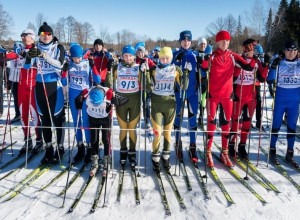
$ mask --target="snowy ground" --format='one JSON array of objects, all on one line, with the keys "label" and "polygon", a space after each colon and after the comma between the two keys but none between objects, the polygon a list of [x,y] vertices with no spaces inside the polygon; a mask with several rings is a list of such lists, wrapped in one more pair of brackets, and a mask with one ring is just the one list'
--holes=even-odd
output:
[{"label": "snowy ground", "polygon": [[[297,189],[271,165],[266,167],[266,156],[261,153],[258,168],[282,193],[277,194],[272,191],[267,191],[251,178],[248,182],[255,191],[269,203],[264,205],[228,172],[219,162],[215,160],[216,171],[235,204],[228,204],[220,189],[209,174],[207,186],[212,200],[206,200],[200,187],[199,182],[186,154],[184,155],[188,174],[192,184],[192,191],[188,191],[182,176],[174,176],[175,181],[187,207],[187,210],[181,210],[165,174],[162,175],[164,184],[172,215],[166,218],[155,175],[152,170],[151,157],[151,144],[147,139],[146,164],[146,174],[144,160],[144,135],[141,139],[141,166],[140,171],[141,175],[138,179],[139,190],[141,198],[141,205],[135,205],[133,186],[130,169],[126,168],[124,180],[123,192],[120,203],[116,201],[119,172],[119,161],[118,124],[114,117],[114,128],[113,132],[114,168],[109,174],[107,186],[106,208],[102,208],[104,191],[95,214],[88,214],[95,195],[96,188],[99,182],[100,175],[96,176],[72,214],[66,214],[69,208],[89,173],[89,167],[67,192],[65,206],[61,208],[63,199],[58,195],[65,185],[67,176],[66,174],[43,192],[38,191],[43,186],[62,169],[58,164],[39,178],[19,195],[7,202],[0,203],[0,219],[80,219],[84,218],[91,219],[136,219],[140,218],[145,219],[234,219],[297,219],[300,214],[300,197]],[[0,195],[15,185],[36,167],[43,155],[39,156],[29,163],[27,169],[21,169],[0,182]],[[13,147],[13,151],[17,156],[23,140],[22,128],[12,131],[13,140],[18,141]],[[258,140],[257,134],[252,134],[250,156],[252,163],[256,164]],[[280,135],[280,142],[278,142],[278,149],[280,154],[284,156],[286,149],[285,135]],[[282,162],[284,167],[296,182],[300,184],[300,175],[295,171]],[[22,158],[21,160],[0,171],[0,178],[23,162]],[[6,150],[3,154],[2,164],[11,159],[11,150]],[[269,139],[268,135],[262,135],[262,146],[267,149]],[[5,100],[5,112],[1,119],[1,125],[5,125],[7,110],[7,103]],[[198,146],[202,150],[202,133],[198,132],[197,140]],[[175,159],[174,152],[171,153],[172,174],[175,170]],[[184,145],[188,146],[189,138],[184,131],[182,138]],[[235,170],[244,178],[245,172],[236,166]],[[0,130],[0,141],[2,144],[4,126]],[[205,170],[201,159],[199,165],[203,175]],[[300,163],[299,152],[295,151],[296,160]],[[296,139],[295,147],[299,148],[299,139]],[[187,118],[185,116],[183,125],[186,129]],[[220,144],[220,138],[217,134],[215,141]],[[63,165],[67,165],[68,158],[64,158]],[[66,131],[65,146],[67,146],[68,136]],[[77,167],[71,171],[71,176],[75,174]],[[213,151],[219,154],[219,150],[214,147]],[[10,194],[0,199],[3,202]],[[265,127],[267,122],[264,118],[263,122]],[[284,125],[281,131],[286,133]],[[268,99],[268,104],[271,105],[271,99]],[[20,126],[19,122],[13,126]],[[70,139],[74,137],[72,131]],[[6,135],[6,142],[10,141]],[[271,113],[269,108],[269,118]],[[14,110],[11,115],[14,116]]]}]

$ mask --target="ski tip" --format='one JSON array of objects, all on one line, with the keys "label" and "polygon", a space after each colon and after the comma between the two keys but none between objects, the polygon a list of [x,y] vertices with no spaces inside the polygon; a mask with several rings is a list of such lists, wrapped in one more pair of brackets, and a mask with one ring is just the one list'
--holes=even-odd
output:
[{"label": "ski tip", "polygon": [[73,208],[70,208],[67,213],[72,213],[73,212]]},{"label": "ski tip", "polygon": [[140,205],[140,200],[136,200],[136,205]]},{"label": "ski tip", "polygon": [[95,212],[95,209],[93,207],[90,211],[91,214]]},{"label": "ski tip", "polygon": [[166,212],[166,216],[171,216],[171,213],[168,209]]}]

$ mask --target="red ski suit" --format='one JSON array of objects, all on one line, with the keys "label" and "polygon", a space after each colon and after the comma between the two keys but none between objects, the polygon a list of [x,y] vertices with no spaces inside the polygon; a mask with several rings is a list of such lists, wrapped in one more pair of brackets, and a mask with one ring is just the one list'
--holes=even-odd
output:
[{"label": "red ski suit", "polygon": [[233,88],[234,66],[239,65],[243,69],[250,71],[254,68],[255,64],[255,60],[253,58],[249,63],[243,59],[240,55],[234,53],[230,50],[226,50],[224,51],[218,48],[217,50],[213,51],[212,55],[209,60],[203,60],[202,67],[202,71],[207,71],[210,65],[209,83],[208,88],[207,111],[207,120],[208,142],[207,148],[210,150],[212,146],[213,139],[213,135],[216,128],[216,109],[220,104],[220,124],[222,131],[222,148],[227,151],[228,147],[228,140],[229,136],[230,122],[232,114],[233,102]]}]

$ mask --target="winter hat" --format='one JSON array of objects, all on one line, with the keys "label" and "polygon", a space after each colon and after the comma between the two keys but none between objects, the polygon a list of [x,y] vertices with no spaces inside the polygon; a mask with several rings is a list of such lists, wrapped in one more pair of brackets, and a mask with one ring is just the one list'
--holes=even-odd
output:
[{"label": "winter hat", "polygon": [[200,45],[202,43],[207,45],[207,41],[206,38],[200,38],[198,41],[198,45]]},{"label": "winter hat", "polygon": [[42,26],[40,26],[38,33],[39,36],[41,33],[42,32],[51,32],[49,33],[53,34],[53,30],[52,29],[45,21]]},{"label": "winter hat", "polygon": [[122,51],[122,55],[124,55],[126,53],[133,54],[131,55],[135,56],[135,50],[132,45],[125,45],[127,46],[123,47]]},{"label": "winter hat", "polygon": [[102,40],[100,39],[96,39],[94,42],[94,47],[97,43],[98,44],[102,45],[103,48],[104,44]]},{"label": "winter hat", "polygon": [[230,33],[228,31],[222,30],[223,31],[219,31],[216,36],[216,42],[220,41],[221,40],[231,40]]},{"label": "winter hat", "polygon": [[104,99],[104,93],[103,89],[96,87],[92,89],[89,94],[90,101],[93,105],[97,106],[101,105]]},{"label": "winter hat", "polygon": [[83,50],[81,46],[78,44],[74,44],[72,47],[71,45],[70,52],[72,58],[76,57],[81,58],[83,54]]},{"label": "winter hat", "polygon": [[143,42],[138,42],[135,46],[135,50],[139,49],[138,48],[139,46],[140,48],[140,46],[145,48],[145,43]]},{"label": "winter hat", "polygon": [[191,31],[187,30],[184,31],[183,30],[180,34],[179,41],[180,42],[183,40],[187,39],[191,41],[192,41],[192,35]]},{"label": "winter hat", "polygon": [[243,46],[244,53],[245,52],[253,51],[254,49],[254,45],[256,42],[257,41],[251,38],[247,39],[243,42],[242,46]]},{"label": "winter hat", "polygon": [[171,47],[165,47],[161,48],[161,49],[159,53],[159,57],[167,56],[171,58],[172,60],[173,56],[173,55]]},{"label": "winter hat", "polygon": [[35,32],[31,29],[27,29],[23,31],[21,35],[22,36],[24,34],[30,35],[33,40],[35,40],[35,36],[36,36]]},{"label": "winter hat", "polygon": [[291,50],[298,49],[298,45],[295,41],[291,40],[290,40],[286,42],[285,47],[284,49],[287,50]]},{"label": "winter hat", "polygon": [[263,54],[264,53],[263,50],[262,46],[259,44],[255,46],[254,51],[255,54]]},{"label": "winter hat", "polygon": [[21,51],[23,47],[23,46],[22,42],[18,41],[14,43],[13,49],[16,54],[19,54]]},{"label": "winter hat", "polygon": [[145,52],[145,47],[141,46],[138,46],[136,50],[136,51],[140,51]]},{"label": "winter hat", "polygon": [[158,46],[157,46],[154,48],[154,52],[158,52],[162,49]]}]

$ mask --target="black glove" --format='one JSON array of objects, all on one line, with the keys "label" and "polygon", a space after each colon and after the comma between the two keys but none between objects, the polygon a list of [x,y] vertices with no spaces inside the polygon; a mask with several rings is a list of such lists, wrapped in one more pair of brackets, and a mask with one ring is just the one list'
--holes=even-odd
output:
[{"label": "black glove", "polygon": [[183,59],[183,52],[182,51],[178,53],[175,59],[176,62],[181,62]]},{"label": "black glove", "polygon": [[203,61],[203,58],[201,56],[197,56],[197,68],[200,68]]},{"label": "black glove", "polygon": [[115,96],[113,98],[112,96],[111,103],[116,105],[117,106],[121,106],[126,104],[129,100],[129,98],[124,96],[117,92],[115,92]]},{"label": "black glove", "polygon": [[255,54],[254,53],[253,58],[255,61],[257,60],[259,56]]},{"label": "black glove", "polygon": [[204,58],[207,62],[210,58],[210,54],[206,54],[204,57]]},{"label": "black glove", "polygon": [[264,63],[269,64],[271,59],[271,56],[270,55],[266,53],[265,55],[264,53]]},{"label": "black glove", "polygon": [[31,47],[33,48],[30,48],[28,52],[28,56],[31,58],[39,57],[43,56],[43,54],[41,50],[35,47]]},{"label": "black glove", "polygon": [[63,66],[62,71],[68,72],[67,71],[69,70],[69,66],[70,66],[68,62],[65,62]]},{"label": "black glove", "polygon": [[110,59],[107,64],[107,70],[110,71],[112,67],[113,63],[114,60],[112,59]]},{"label": "black glove", "polygon": [[93,68],[95,64],[94,62],[94,58],[90,56],[89,59],[88,57],[90,67],[92,67]]},{"label": "black glove", "polygon": [[82,109],[84,97],[83,96],[83,92],[81,92],[75,99],[75,106],[77,110],[80,109]]},{"label": "black glove", "polygon": [[279,65],[282,59],[279,55],[278,57],[276,57],[273,61],[271,65],[271,68],[274,69]]}]

